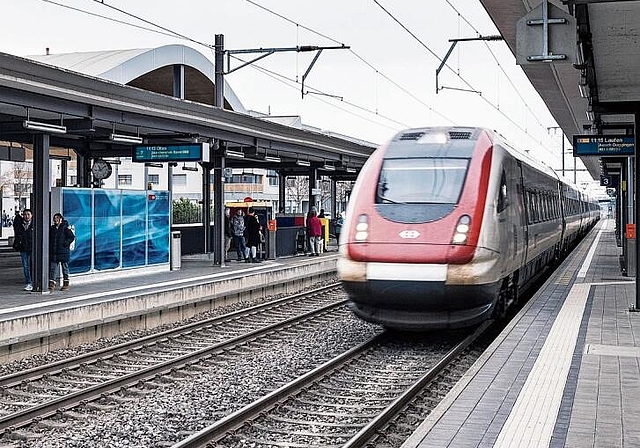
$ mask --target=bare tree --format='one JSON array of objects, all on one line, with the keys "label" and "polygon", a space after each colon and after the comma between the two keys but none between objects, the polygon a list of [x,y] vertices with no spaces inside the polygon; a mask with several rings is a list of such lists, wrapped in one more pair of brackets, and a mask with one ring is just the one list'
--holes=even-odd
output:
[{"label": "bare tree", "polygon": [[3,195],[4,197],[4,191],[9,191],[11,186],[12,184],[13,186],[13,176],[12,174],[8,172],[3,172],[5,173],[0,172],[0,191]]},{"label": "bare tree", "polygon": [[32,189],[33,175],[33,170],[32,163],[20,162],[15,162],[14,165],[13,175],[14,189],[14,195],[17,199],[20,206],[26,205],[26,199],[30,194]]},{"label": "bare tree", "polygon": [[302,207],[301,205],[304,200],[308,198],[309,194],[309,184],[308,177],[304,176],[287,176],[286,179],[285,190],[288,200],[294,201],[300,209],[296,212],[302,212]]},{"label": "bare tree", "polygon": [[333,212],[337,218],[337,212],[340,211],[345,211],[353,188],[354,182],[350,181],[340,181],[336,183],[336,198],[337,206],[338,210]]}]

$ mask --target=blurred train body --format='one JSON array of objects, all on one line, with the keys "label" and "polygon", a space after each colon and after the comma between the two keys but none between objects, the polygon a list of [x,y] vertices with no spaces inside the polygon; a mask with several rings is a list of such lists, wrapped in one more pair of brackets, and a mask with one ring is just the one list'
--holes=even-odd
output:
[{"label": "blurred train body", "polygon": [[339,277],[350,298],[350,308],[360,318],[395,329],[420,330],[469,326],[503,312],[543,272],[545,267],[562,257],[599,219],[599,206],[549,168],[508,146],[497,133],[481,128],[452,127],[405,130],[374,152],[363,168],[354,187],[340,241]]}]

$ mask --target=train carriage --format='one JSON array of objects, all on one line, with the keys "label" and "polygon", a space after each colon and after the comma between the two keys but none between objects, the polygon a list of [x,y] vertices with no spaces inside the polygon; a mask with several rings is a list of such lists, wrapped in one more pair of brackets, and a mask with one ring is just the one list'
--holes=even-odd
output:
[{"label": "train carriage", "polygon": [[[363,167],[353,191],[340,243],[339,276],[350,297],[350,308],[361,318],[393,328],[417,330],[471,325],[505,310],[544,268],[558,258],[571,243],[596,220],[589,217],[589,208],[571,186],[562,182],[552,170],[510,147],[496,133],[480,128],[415,128],[401,132],[374,153]],[[578,198],[578,204],[587,212],[579,214],[577,228],[573,217],[567,227],[562,204],[572,194]]]}]

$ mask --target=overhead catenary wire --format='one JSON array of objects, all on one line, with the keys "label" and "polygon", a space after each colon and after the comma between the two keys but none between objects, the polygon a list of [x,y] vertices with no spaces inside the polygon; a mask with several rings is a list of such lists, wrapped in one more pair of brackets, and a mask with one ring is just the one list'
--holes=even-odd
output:
[{"label": "overhead catenary wire", "polygon": [[163,31],[171,33],[175,36],[188,41],[211,48],[215,48],[215,46],[197,40],[172,30],[156,23],[143,18],[137,15],[131,13],[127,11],[107,3],[103,0],[93,0],[93,1],[118,12],[147,24],[158,28]]},{"label": "overhead catenary wire", "polygon": [[[212,51],[215,49],[215,45],[208,44],[189,37],[124,10],[113,6],[107,3],[103,0],[91,0],[91,1],[114,10],[120,13],[158,28],[154,29],[142,26],[132,23],[82,9],[63,4],[52,0],[39,0],[41,1],[78,12],[124,25],[147,31],[188,41],[203,46]],[[365,107],[356,104],[352,102],[342,100],[342,102],[360,110],[374,115],[404,127],[408,127],[407,125],[391,118],[370,110]],[[390,129],[395,129],[360,115],[354,113],[333,103],[314,97],[317,100],[350,114],[375,124],[381,125]],[[316,93],[330,97],[333,96],[320,91],[320,90],[313,88]],[[285,76],[272,71],[271,74],[283,77],[291,82],[298,82],[286,78]],[[341,43],[326,36],[322,36],[330,39],[337,43]],[[263,68],[259,68],[265,73],[268,71]],[[300,27],[307,29],[305,26]]]},{"label": "overhead catenary wire", "polygon": [[78,12],[98,18],[107,20],[124,25],[151,32],[171,37],[175,37],[175,33],[171,32],[166,32],[155,29],[149,28],[132,23],[117,19],[107,16],[89,11],[78,8],[51,0],[40,0],[40,1],[54,5],[60,7]]},{"label": "overhead catenary wire", "polygon": [[[437,111],[406,89],[395,82],[374,66],[352,49],[348,50],[373,70],[379,73],[385,79],[439,116],[454,124],[455,120],[449,118]],[[252,0],[244,0],[249,3],[286,21],[302,28],[317,35],[328,39],[336,43],[341,43],[339,40],[306,26],[302,25],[295,21],[269,8],[263,6]],[[401,22],[389,11],[380,4],[377,0],[372,0],[408,33],[413,37],[434,57],[442,63],[442,60],[432,49],[421,40],[407,27]],[[511,123],[524,134],[530,138],[534,138],[527,130],[484,96],[478,95],[482,100],[490,106]],[[465,79],[450,66],[446,65],[448,69],[458,76],[471,90],[477,90]],[[512,87],[513,87],[529,112],[537,119],[525,101],[511,82]],[[538,143],[548,151],[552,151],[539,141]],[[497,59],[492,51],[493,58],[497,63]],[[500,69],[504,72],[504,69],[499,64]],[[463,20],[468,21],[463,16]]]},{"label": "overhead catenary wire", "polygon": [[[192,38],[122,9],[114,6],[102,0],[90,0],[96,3],[132,18],[141,21],[158,29],[147,28],[136,24],[124,21],[66,5],[50,0],[41,0],[45,2],[76,11],[147,31],[189,41],[213,50],[215,46]],[[433,113],[450,122],[456,124],[454,120],[444,115],[430,106],[411,92],[394,81],[353,50],[350,50],[356,57],[376,72],[383,78],[426,107]],[[252,0],[244,0],[278,17],[331,41],[340,44],[340,41],[306,26],[299,24],[283,15],[262,6]],[[487,99],[481,96],[481,98],[495,109],[510,122],[524,133],[531,137],[529,133],[502,111],[494,105]],[[358,106],[354,103],[349,104],[369,113],[375,113],[362,106]],[[406,30],[416,38],[415,34],[411,33],[409,29],[403,26]],[[382,6],[375,0],[374,1],[382,8]],[[504,73],[504,70],[500,64],[499,66]],[[438,57],[429,49],[436,58]],[[494,60],[498,61],[493,54]],[[427,48],[426,44],[420,42]],[[532,115],[535,116],[527,106]],[[334,103],[333,107],[338,107]],[[470,23],[464,18],[465,22]]]},{"label": "overhead catenary wire", "polygon": [[[252,64],[250,67],[262,72],[288,87],[298,90],[300,83],[296,80],[289,78],[284,75],[268,69],[257,64]],[[384,119],[403,127],[411,127],[406,124],[381,114],[376,111],[371,110],[357,104],[341,99],[340,102],[360,110]],[[361,115],[355,114],[353,112],[338,106],[330,102],[316,97],[312,97],[316,100],[337,108],[345,112],[366,120],[375,124],[382,124]],[[313,90],[317,94],[328,97],[335,97],[335,96],[324,92],[318,89],[308,85],[304,85],[308,88]],[[247,62],[235,55],[231,55],[231,57],[241,62]],[[396,129],[394,128],[383,125],[389,129]],[[288,85],[285,81],[292,83]]]},{"label": "overhead catenary wire", "polygon": [[[537,118],[527,102],[516,87],[510,76],[508,75],[503,66],[499,61],[495,53],[488,42],[484,41],[483,42],[486,48],[492,57],[494,61],[516,94],[541,128],[544,129],[548,128]],[[452,4],[450,0],[444,0],[447,5],[450,6],[453,11],[479,36],[481,35],[480,31]]]},{"label": "overhead catenary wire", "polygon": [[[402,28],[422,46],[433,56],[442,63],[442,59],[414,33],[377,0],[371,0],[381,9],[394,21]],[[524,134],[532,138],[534,137],[529,133],[527,129],[523,127],[496,105],[487,98],[481,94],[477,95],[487,104],[506,119]],[[461,80],[471,91],[480,92],[479,90],[475,88],[464,78],[451,67],[447,64],[444,65]],[[541,141],[537,141],[542,147],[552,154],[554,154],[552,150],[544,145]],[[528,107],[525,102],[523,99],[524,104]],[[535,117],[535,114],[531,114]]]},{"label": "overhead catenary wire", "polygon": [[[435,114],[449,122],[455,125],[456,121],[448,117],[436,110],[413,93],[411,91],[397,83],[350,47],[349,52],[371,69],[375,71],[380,76],[425,107]],[[260,4],[253,0],[244,0],[247,2],[257,7],[298,27],[338,44],[343,45],[341,41],[309,27],[301,24],[275,11]]]}]

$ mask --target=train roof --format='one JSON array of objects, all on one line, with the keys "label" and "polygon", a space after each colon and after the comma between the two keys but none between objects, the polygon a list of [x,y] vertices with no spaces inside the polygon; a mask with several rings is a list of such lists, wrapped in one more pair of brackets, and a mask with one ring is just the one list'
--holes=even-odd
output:
[{"label": "train roof", "polygon": [[[503,148],[513,156],[531,167],[556,179],[571,190],[589,197],[588,193],[580,188],[564,176],[562,176],[543,161],[536,159],[526,150],[522,150],[511,144],[506,138],[496,131],[486,128],[481,127],[459,126],[441,126],[439,127],[425,127],[405,129],[399,132],[390,140],[389,145],[397,148],[396,144],[407,144],[403,152],[404,153],[410,152],[411,143],[423,142],[426,140],[430,142],[437,143],[439,134],[443,136],[441,141],[453,142],[474,141],[478,139],[483,132],[487,134],[488,138],[492,141],[494,145],[498,145]],[[444,150],[441,155],[444,156],[448,155],[449,150]],[[464,153],[456,152],[458,156],[464,156]],[[453,150],[460,148],[448,147]]]}]

